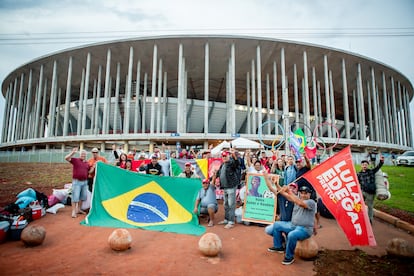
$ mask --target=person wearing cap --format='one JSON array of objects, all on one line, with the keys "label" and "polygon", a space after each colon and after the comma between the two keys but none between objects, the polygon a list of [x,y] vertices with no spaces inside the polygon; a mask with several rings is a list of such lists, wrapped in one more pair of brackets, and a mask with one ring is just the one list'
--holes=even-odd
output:
[{"label": "person wearing cap", "polygon": [[234,150],[230,148],[230,151],[226,151],[222,152],[222,163],[219,169],[213,176],[212,182],[215,183],[217,177],[220,179],[220,186],[224,191],[224,200],[223,200],[225,215],[224,220],[217,224],[225,224],[225,229],[229,229],[234,227],[235,223],[236,196],[236,189],[240,181],[238,170],[240,165],[239,160],[236,155]]},{"label": "person wearing cap", "polygon": [[82,202],[83,201],[87,200],[88,180],[88,174],[95,168],[91,168],[89,164],[86,160],[87,151],[81,149],[79,158],[74,158],[73,155],[79,150],[75,146],[69,154],[65,156],[65,160],[72,164],[73,168],[72,177],[72,202],[71,200],[72,208],[72,218],[76,218],[78,214],[86,214],[81,210]]},{"label": "person wearing cap", "polygon": [[[273,225],[273,246],[267,249],[268,251],[273,252],[285,253],[284,259],[281,264],[288,265],[294,263],[294,255],[297,242],[309,238],[313,233],[316,209],[316,202],[310,198],[311,194],[311,190],[306,186],[299,187],[299,196],[292,194],[289,190],[288,186],[284,186],[279,189],[274,189],[266,171],[264,175],[268,188],[275,194],[279,193],[295,204],[293,210],[291,221],[276,221]],[[286,252],[283,246],[283,232],[286,236]]]},{"label": "person wearing cap", "polygon": [[108,163],[107,159],[104,157],[99,155],[99,151],[96,147],[92,149],[91,154],[92,152],[92,157],[88,160],[89,166],[92,168],[94,168],[92,172],[88,174],[88,188],[91,193],[93,188],[94,183],[95,171],[96,164],[97,162],[101,162]]},{"label": "person wearing cap", "polygon": [[162,176],[162,168],[160,164],[158,162],[158,155],[156,154],[152,154],[151,157],[151,162],[146,165],[146,174],[157,175]]},{"label": "person wearing cap", "polygon": [[[198,193],[194,208],[194,213],[198,215],[198,210],[200,214],[208,215],[208,226],[211,227],[214,225],[214,218],[215,214],[218,210],[218,206],[216,197],[215,188],[214,184],[210,184],[210,180],[207,178],[202,181],[202,187]],[[199,211],[199,207],[200,205],[200,209]]]},{"label": "person wearing cap", "polygon": [[184,171],[179,174],[178,177],[187,178],[201,178],[193,171],[192,166],[190,162],[186,162],[185,164]]}]

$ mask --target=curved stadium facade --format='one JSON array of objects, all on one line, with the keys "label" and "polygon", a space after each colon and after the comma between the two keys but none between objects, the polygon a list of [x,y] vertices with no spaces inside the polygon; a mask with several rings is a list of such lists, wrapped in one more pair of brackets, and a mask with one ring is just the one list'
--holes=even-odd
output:
[{"label": "curved stadium facade", "polygon": [[27,149],[64,149],[79,145],[84,148],[99,147],[103,150],[108,149],[113,142],[122,143],[128,146],[164,144],[200,145],[204,147],[222,140],[241,136],[271,145],[275,141],[279,144],[293,128],[302,127],[307,137],[314,135],[328,147],[337,143],[335,150],[351,144],[353,151],[365,152],[371,149],[387,152],[411,149],[413,140],[409,104],[413,96],[413,86],[406,77],[393,68],[374,60],[351,53],[315,45],[272,39],[234,36],[166,36],[113,41],[66,50],[36,59],[16,69],[7,76],[2,85],[2,94],[6,98],[0,151]]}]

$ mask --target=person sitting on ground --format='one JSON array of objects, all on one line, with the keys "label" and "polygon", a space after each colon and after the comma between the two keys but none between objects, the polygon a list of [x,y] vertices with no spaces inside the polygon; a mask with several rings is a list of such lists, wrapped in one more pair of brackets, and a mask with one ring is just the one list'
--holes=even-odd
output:
[{"label": "person sitting on ground", "polygon": [[[295,204],[292,215],[292,220],[288,222],[284,221],[276,221],[273,225],[273,246],[268,249],[267,251],[283,253],[284,249],[282,245],[283,241],[283,233],[286,233],[286,250],[284,259],[281,264],[288,265],[294,263],[294,254],[297,242],[309,238],[313,233],[316,209],[316,202],[310,198],[311,194],[311,190],[306,186],[299,187],[299,197],[290,193],[287,186],[283,186],[279,191],[280,194]],[[274,188],[268,177],[267,171],[264,174],[266,184],[271,191],[276,194],[279,192]]]},{"label": "person sitting on ground", "polygon": [[211,227],[214,225],[214,216],[215,214],[218,210],[218,206],[215,191],[215,186],[214,184],[210,184],[210,180],[205,178],[202,182],[202,187],[198,193],[194,208],[194,213],[197,214],[198,212],[198,207],[200,204],[200,214],[207,214],[208,216],[208,226]]},{"label": "person sitting on ground", "polygon": [[187,178],[201,178],[193,171],[192,166],[190,162],[186,162],[185,165],[184,171],[179,174],[178,177]]}]

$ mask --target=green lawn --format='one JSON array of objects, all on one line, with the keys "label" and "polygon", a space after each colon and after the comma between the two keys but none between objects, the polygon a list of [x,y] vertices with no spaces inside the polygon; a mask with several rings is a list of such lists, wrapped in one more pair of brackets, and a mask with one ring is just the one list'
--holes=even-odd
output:
[{"label": "green lawn", "polygon": [[[382,167],[382,171],[388,174],[389,178],[391,197],[389,200],[381,201],[376,200],[375,203],[379,205],[379,203],[392,208],[396,208],[414,213],[414,167],[409,167],[385,166]],[[360,165],[355,166],[357,172],[361,171],[360,170]]]}]

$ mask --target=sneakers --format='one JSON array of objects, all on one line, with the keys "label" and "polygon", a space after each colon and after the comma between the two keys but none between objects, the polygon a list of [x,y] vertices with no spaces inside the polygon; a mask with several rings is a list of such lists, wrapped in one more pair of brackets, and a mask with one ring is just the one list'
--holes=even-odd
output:
[{"label": "sneakers", "polygon": [[212,227],[214,224],[212,220],[210,220],[208,224],[208,227]]},{"label": "sneakers", "polygon": [[294,262],[294,258],[288,259],[287,260],[286,256],[282,262],[282,264],[287,265],[289,265],[293,263]]},{"label": "sneakers", "polygon": [[77,216],[76,212],[74,211],[72,211],[72,218],[76,218]]},{"label": "sneakers", "polygon": [[234,223],[227,223],[224,228],[226,229],[230,229],[234,227]]},{"label": "sneakers", "polygon": [[273,252],[284,253],[284,249],[283,248],[271,247],[269,248],[268,249],[269,252]]},{"label": "sneakers", "polygon": [[218,222],[218,225],[221,225],[228,224],[228,221],[227,220],[223,220],[223,221]]}]

